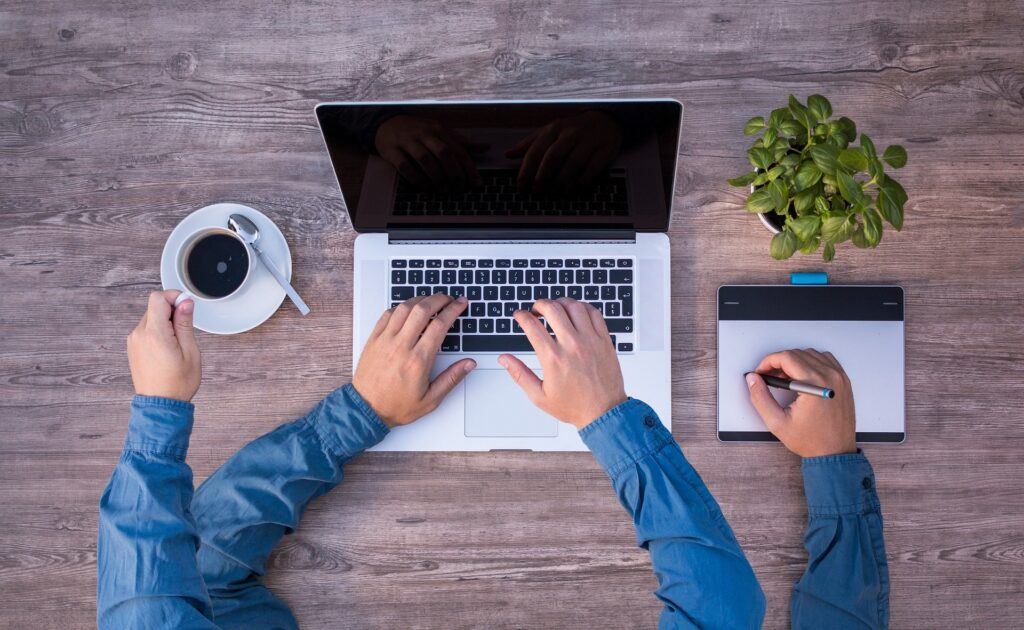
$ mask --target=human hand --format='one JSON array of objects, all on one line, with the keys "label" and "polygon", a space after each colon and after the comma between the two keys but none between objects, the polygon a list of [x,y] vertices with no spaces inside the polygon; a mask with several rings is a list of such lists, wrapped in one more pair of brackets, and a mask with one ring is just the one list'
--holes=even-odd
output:
[{"label": "human hand", "polygon": [[523,158],[517,178],[517,185],[522,190],[548,191],[553,189],[570,190],[577,186],[589,184],[601,174],[617,155],[622,144],[623,134],[619,124],[607,113],[595,110],[589,110],[573,116],[557,119],[533,131],[504,154],[509,158]]},{"label": "human hand", "polygon": [[194,301],[188,299],[175,307],[174,302],[180,291],[169,290],[152,292],[149,297],[147,310],[137,327],[127,337],[127,347],[130,370],[136,393],[140,395],[161,397],[185,401],[190,401],[199,388],[201,377],[201,359],[193,328]]},{"label": "human hand", "polygon": [[429,375],[442,341],[455,320],[466,309],[467,301],[463,296],[456,300],[444,294],[437,294],[427,297],[414,297],[383,314],[372,331],[358,363],[352,385],[389,427],[409,424],[437,408],[447,394],[476,366],[476,362],[467,358],[452,364],[431,382]]},{"label": "human hand", "polygon": [[[805,458],[836,454],[856,452],[855,413],[852,384],[839,362],[828,352],[822,353],[812,349],[785,351],[771,354],[764,358],[754,371],[758,373],[746,376],[751,401],[768,428],[789,450]],[[829,399],[801,394],[785,409],[772,397],[763,379],[758,374],[772,375],[830,388],[835,391],[835,398]]]},{"label": "human hand", "polygon": [[509,354],[500,355],[499,361],[534,404],[551,415],[580,429],[627,399],[618,360],[602,315],[591,305],[568,298],[561,298],[555,301],[538,300],[532,308],[550,324],[556,338],[551,338],[545,327],[533,313],[520,310],[513,315],[532,344],[545,375],[543,381],[518,358]]},{"label": "human hand", "polygon": [[457,132],[447,128],[435,120],[400,114],[381,123],[375,135],[375,145],[379,154],[396,168],[402,177],[418,188],[446,190],[450,188],[463,188],[469,185],[479,185],[481,180],[470,153],[478,153],[486,149],[489,145],[472,142]]}]

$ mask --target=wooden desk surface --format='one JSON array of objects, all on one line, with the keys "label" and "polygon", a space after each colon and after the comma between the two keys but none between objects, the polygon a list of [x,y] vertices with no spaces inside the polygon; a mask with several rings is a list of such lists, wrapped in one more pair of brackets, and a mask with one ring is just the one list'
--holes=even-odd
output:
[{"label": "wooden desk surface", "polygon": [[[822,93],[880,144],[903,143],[911,159],[899,176],[910,195],[905,228],[868,253],[844,245],[828,270],[835,282],[892,282],[907,288],[907,443],[866,448],[879,480],[892,582],[892,624],[897,627],[1024,625],[1024,184],[1024,2],[825,2],[503,2],[245,3],[10,0],[0,7],[0,587],[0,627],[89,627],[94,623],[97,501],[121,449],[131,388],[123,341],[158,281],[158,259],[164,239],[181,216],[221,199],[248,203],[275,218],[293,246],[297,287],[314,309],[306,320],[287,307],[256,330],[236,337],[201,336],[205,375],[189,460],[200,481],[242,444],[304,411],[351,376],[351,232],[311,109],[319,100],[656,96],[682,99],[686,110],[672,230],[674,434],[723,507],[767,593],[769,627],[786,626],[791,585],[805,567],[800,535],[805,517],[798,461],[777,445],[721,445],[715,432],[715,287],[726,282],[776,282],[790,271],[822,269],[815,257],[775,263],[768,256],[768,237],[724,180],[745,170],[743,122],[784,102],[787,94]],[[371,454],[349,466],[344,484],[310,508],[299,533],[284,540],[272,559],[268,583],[291,604],[304,627],[652,627],[659,615],[649,563],[599,467],[585,454]]]}]

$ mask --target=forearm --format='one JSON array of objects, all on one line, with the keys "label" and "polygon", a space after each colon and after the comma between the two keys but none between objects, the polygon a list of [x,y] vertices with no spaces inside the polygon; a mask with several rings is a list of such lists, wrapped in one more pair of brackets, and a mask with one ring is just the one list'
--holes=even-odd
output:
[{"label": "forearm", "polygon": [[368,405],[351,386],[347,385],[324,398],[310,414],[298,420],[283,425],[243,447],[197,489],[193,510],[204,547],[204,554],[209,548],[256,574],[264,574],[269,554],[281,537],[297,528],[302,515],[309,503],[342,481],[344,463],[384,438],[388,430]]},{"label": "forearm", "polygon": [[803,474],[809,521],[805,536],[805,546],[808,552],[808,567],[794,588],[792,599],[792,623],[795,628],[829,627],[836,628],[887,627],[889,615],[889,578],[883,536],[883,522],[872,469],[864,454],[855,453],[803,459]]},{"label": "forearm", "polygon": [[185,460],[193,417],[192,404],[168,399],[136,396],[133,400],[128,435],[119,461],[100,502],[97,560],[98,566],[97,617],[100,628],[142,627],[164,624],[194,627],[211,627],[209,599],[196,561],[197,536],[194,523],[188,514],[192,494],[192,473]]},{"label": "forearm", "polygon": [[608,412],[581,431],[581,436],[609,476],[621,503],[633,519],[639,546],[649,550],[659,585],[656,595],[664,604],[661,623],[665,626],[692,625],[703,627],[758,627],[764,615],[765,600],[751,568],[721,510],[670,434],[650,407],[640,401],[631,399]]}]

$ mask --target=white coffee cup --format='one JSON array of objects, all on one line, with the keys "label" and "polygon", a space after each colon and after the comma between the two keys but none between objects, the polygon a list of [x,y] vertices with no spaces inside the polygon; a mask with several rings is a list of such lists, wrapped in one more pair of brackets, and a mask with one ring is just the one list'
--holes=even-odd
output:
[{"label": "white coffee cup", "polygon": [[[218,302],[229,298],[245,288],[252,276],[254,251],[232,230],[222,227],[212,226],[199,229],[184,239],[176,252],[175,261],[175,273],[182,292],[175,300],[175,306],[187,299],[191,299],[197,304]],[[234,289],[222,295],[211,295],[197,287],[188,270],[189,258],[197,244],[212,235],[223,235],[231,238],[241,244],[245,255],[245,272],[243,278]],[[232,264],[237,264],[232,258],[225,261],[210,261],[211,268],[204,272],[213,275],[220,273],[230,273]]]}]

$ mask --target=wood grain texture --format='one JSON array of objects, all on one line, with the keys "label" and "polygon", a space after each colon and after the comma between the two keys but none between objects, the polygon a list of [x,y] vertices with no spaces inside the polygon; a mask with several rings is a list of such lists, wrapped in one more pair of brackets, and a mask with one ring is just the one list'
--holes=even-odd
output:
[{"label": "wood grain texture", "polygon": [[[236,199],[275,218],[293,246],[297,287],[314,310],[308,319],[285,307],[258,330],[235,337],[202,336],[205,378],[189,460],[201,480],[246,441],[303,412],[351,374],[351,232],[311,111],[317,101],[352,99],[659,96],[686,102],[673,225],[673,428],[738,534],[769,598],[768,628],[788,625],[788,595],[805,562],[800,537],[805,518],[798,462],[776,445],[722,445],[715,441],[715,287],[727,282],[774,282],[790,271],[822,268],[814,257],[776,263],[767,257],[768,237],[724,180],[744,170],[742,122],[777,106],[787,94],[822,93],[880,144],[903,143],[911,158],[899,176],[910,195],[904,232],[888,232],[875,252],[842,248],[828,270],[836,282],[898,282],[907,289],[907,443],[866,449],[879,479],[891,575],[893,627],[1024,626],[1024,261],[1024,4],[1018,0],[699,2],[323,2],[4,0],[0,5],[0,577],[2,627],[91,627],[95,612],[96,504],[121,448],[131,387],[122,343],[158,278],[158,259],[166,234],[189,211],[215,201]],[[284,541],[273,558],[268,583],[293,606],[303,627],[652,627],[658,615],[649,565],[602,472],[587,454],[371,454],[350,465],[345,483],[310,508],[300,532]],[[962,386],[953,389],[935,377],[956,374]]]}]

